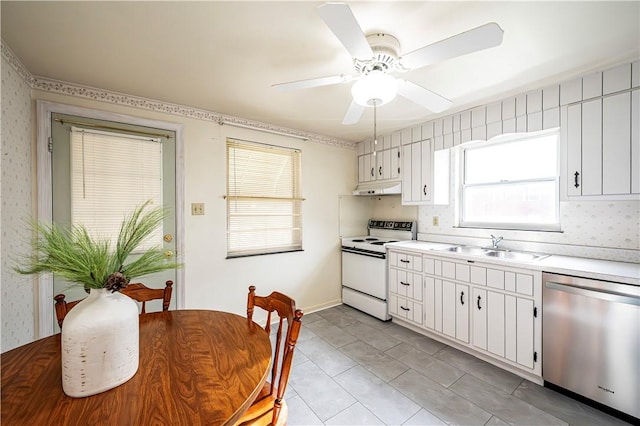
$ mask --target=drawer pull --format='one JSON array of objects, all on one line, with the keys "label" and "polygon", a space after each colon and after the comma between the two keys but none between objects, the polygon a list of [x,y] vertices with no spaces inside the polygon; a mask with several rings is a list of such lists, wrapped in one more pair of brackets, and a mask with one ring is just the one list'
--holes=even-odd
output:
[{"label": "drawer pull", "polygon": [[477,299],[477,306],[478,310],[481,310],[481,296],[478,296]]},{"label": "drawer pull", "polygon": [[401,305],[400,308],[405,311],[410,311],[410,309],[405,307]]},{"label": "drawer pull", "polygon": [[410,262],[409,260],[401,259],[400,258],[400,262],[405,263],[410,263]]},{"label": "drawer pull", "polygon": [[405,286],[410,286],[410,283],[407,283],[400,281],[400,285],[401,284]]},{"label": "drawer pull", "polygon": [[464,294],[463,290],[460,294],[460,301],[461,305],[464,305]]}]

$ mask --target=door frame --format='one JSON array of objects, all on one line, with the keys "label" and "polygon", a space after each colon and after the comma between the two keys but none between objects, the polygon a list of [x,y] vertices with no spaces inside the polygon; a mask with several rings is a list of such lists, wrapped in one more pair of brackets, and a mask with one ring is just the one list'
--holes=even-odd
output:
[{"label": "door frame", "polygon": [[[185,265],[184,248],[185,239],[184,228],[184,160],[183,125],[181,124],[137,117],[76,106],[41,100],[36,100],[36,114],[37,202],[37,219],[52,222],[52,182],[51,153],[49,149],[49,142],[51,138],[51,117],[53,113],[69,114],[83,117],[149,127],[175,132],[175,163],[176,168],[175,197],[175,216],[176,224],[175,241],[177,254],[176,261]],[[38,291],[37,289],[36,334],[38,339],[52,335],[54,331],[53,274],[40,274],[37,279]],[[183,309],[185,297],[184,279],[185,273],[184,268],[177,268],[176,273],[177,282],[174,288],[174,294],[176,298],[176,309]]]}]

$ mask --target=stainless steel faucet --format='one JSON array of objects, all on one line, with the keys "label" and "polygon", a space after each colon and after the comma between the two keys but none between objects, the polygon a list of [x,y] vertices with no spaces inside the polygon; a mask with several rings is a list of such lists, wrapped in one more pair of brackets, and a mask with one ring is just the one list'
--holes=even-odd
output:
[{"label": "stainless steel faucet", "polygon": [[498,237],[496,237],[492,234],[491,233],[492,247],[496,249],[498,248],[500,243],[503,241],[503,237],[502,236]]}]

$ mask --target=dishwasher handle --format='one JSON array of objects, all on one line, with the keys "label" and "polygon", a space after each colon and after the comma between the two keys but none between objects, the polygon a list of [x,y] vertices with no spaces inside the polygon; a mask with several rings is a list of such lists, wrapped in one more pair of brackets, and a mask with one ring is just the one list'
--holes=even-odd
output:
[{"label": "dishwasher handle", "polygon": [[563,284],[551,281],[546,281],[545,284],[546,288],[557,290],[593,298],[614,302],[640,306],[640,298],[632,295],[626,295],[615,292],[599,289],[597,290],[576,285]]}]

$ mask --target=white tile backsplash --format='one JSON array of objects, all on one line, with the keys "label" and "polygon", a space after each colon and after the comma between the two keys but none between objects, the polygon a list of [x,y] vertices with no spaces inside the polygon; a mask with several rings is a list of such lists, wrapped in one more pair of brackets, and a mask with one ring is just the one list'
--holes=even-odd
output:
[{"label": "white tile backsplash", "polygon": [[[418,210],[418,225],[419,239],[430,241],[477,245],[490,245],[490,234],[504,236],[503,246],[515,249],[584,257],[640,263],[640,201],[631,201],[564,201],[560,203],[562,232],[543,232],[456,228],[453,206],[420,206]],[[439,216],[439,227],[432,227],[433,216]]]}]

